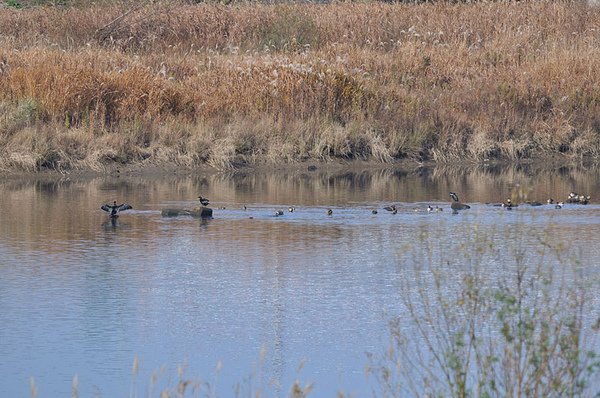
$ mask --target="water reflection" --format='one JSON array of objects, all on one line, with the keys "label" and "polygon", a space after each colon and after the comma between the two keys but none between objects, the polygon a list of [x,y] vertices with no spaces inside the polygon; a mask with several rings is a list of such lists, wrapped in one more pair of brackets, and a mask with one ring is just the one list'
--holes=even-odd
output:
[{"label": "water reflection", "polygon": [[[318,396],[332,396],[340,389],[363,397],[373,388],[362,376],[366,352],[385,348],[387,313],[398,311],[400,299],[396,286],[405,277],[405,267],[416,260],[408,254],[420,249],[421,238],[433,243],[421,254],[452,255],[481,231],[491,236],[500,251],[511,249],[505,238],[507,231],[520,231],[534,252],[540,236],[556,241],[572,242],[580,257],[591,263],[599,254],[600,209],[598,205],[532,208],[525,206],[511,212],[484,204],[504,200],[517,185],[533,200],[544,201],[546,197],[563,198],[572,190],[591,195],[593,203],[599,196],[600,171],[580,169],[538,170],[528,167],[463,170],[421,169],[409,172],[391,169],[361,171],[205,174],[173,175],[166,177],[127,176],[86,179],[5,179],[0,182],[3,205],[0,209],[0,326],[0,372],[12,381],[0,387],[1,396],[19,396],[27,393],[29,375],[36,377],[40,393],[68,395],[73,375],[78,374],[82,396],[97,389],[105,396],[119,396],[128,392],[132,357],[139,355],[142,365],[140,382],[148,381],[152,371],[162,365],[189,364],[188,373],[209,377],[220,360],[224,365],[217,385],[221,396],[231,396],[231,386],[246,379],[264,346],[269,352],[258,381],[276,396],[284,396],[295,377],[315,382]],[[199,192],[211,199],[215,219],[162,218],[161,208],[195,206]],[[113,221],[98,207],[114,200],[130,203],[134,208]],[[449,210],[448,191],[456,191],[473,209],[454,217]],[[414,212],[429,203],[447,208],[441,213]],[[294,206],[296,210],[274,218],[274,210]],[[398,215],[380,209],[390,203],[398,204]],[[598,273],[595,265],[584,269],[590,276]],[[501,273],[501,267],[490,261],[490,270]],[[297,366],[306,359],[306,364],[298,375]],[[326,208],[335,210],[328,218]]]},{"label": "water reflection", "polygon": [[[125,200],[132,203],[138,216],[143,211],[158,211],[167,204],[192,204],[199,191],[212,198],[215,208],[239,209],[244,205],[269,204],[275,207],[347,206],[354,204],[373,204],[399,202],[421,202],[430,201],[444,203],[449,202],[448,193],[451,189],[458,192],[465,203],[499,202],[508,197],[515,186],[522,186],[529,199],[543,202],[550,197],[560,200],[573,190],[591,195],[593,200],[599,197],[598,186],[599,170],[561,169],[538,171],[523,167],[507,168],[483,168],[466,172],[459,170],[424,169],[411,173],[391,169],[332,173],[299,171],[294,173],[260,174],[246,173],[176,176],[161,179],[140,177],[98,178],[91,180],[5,180],[0,188],[4,199],[1,214],[5,220],[17,215],[20,222],[3,223],[1,233],[22,240],[25,236],[52,239],[71,238],[74,230],[82,231],[84,239],[94,239],[93,227],[103,215],[97,209],[101,203],[114,200]],[[157,225],[147,224],[144,228],[157,229]],[[140,225],[134,222],[133,229],[139,231]],[[141,217],[129,217],[133,220],[141,220]]]}]

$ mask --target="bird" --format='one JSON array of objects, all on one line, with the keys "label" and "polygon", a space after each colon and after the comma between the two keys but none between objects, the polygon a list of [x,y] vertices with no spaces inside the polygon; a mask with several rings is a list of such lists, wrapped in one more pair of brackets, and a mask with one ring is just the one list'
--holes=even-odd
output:
[{"label": "bird", "polygon": [[435,207],[435,212],[439,212],[443,211],[443,208],[442,208],[438,206]]},{"label": "bird", "polygon": [[428,205],[426,211],[427,209],[428,214],[429,213],[435,210],[434,209],[431,205]]},{"label": "bird", "polygon": [[203,206],[208,206],[209,203],[209,199],[207,198],[201,197],[203,196],[198,196],[198,198],[200,202]]},{"label": "bird", "polygon": [[578,203],[579,201],[580,195],[575,192],[571,191],[573,192],[570,192],[567,199],[567,203]]},{"label": "bird", "polygon": [[583,205],[587,205],[591,197],[590,195],[584,196],[586,195],[580,195],[578,199],[579,199],[579,203]]},{"label": "bird", "polygon": [[460,210],[470,209],[470,206],[466,204],[461,203],[459,199],[457,194],[453,192],[450,192],[450,195],[453,200],[452,205],[451,203],[451,208],[455,213],[459,211]]},{"label": "bird", "polygon": [[101,209],[109,213],[110,213],[110,218],[117,218],[120,211],[123,211],[128,210],[133,208],[128,204],[120,204],[119,206],[115,200],[112,205],[108,204],[101,205]]},{"label": "bird", "polygon": [[333,210],[331,209],[327,209],[327,215],[329,215],[329,216],[333,214]]},{"label": "bird", "polygon": [[550,198],[546,200],[547,204],[552,204],[554,203],[554,199],[552,198]]},{"label": "bird", "polygon": [[542,206],[542,203],[537,201],[526,201],[525,203],[533,207]]},{"label": "bird", "polygon": [[564,203],[563,202],[559,202],[555,205],[555,209],[561,209],[563,207]]},{"label": "bird", "polygon": [[241,209],[243,210],[247,210],[247,206],[244,204]]},{"label": "bird", "polygon": [[397,214],[397,210],[394,206],[394,209],[390,212],[393,214]]},{"label": "bird", "polygon": [[295,210],[295,208],[291,206],[289,207],[288,208],[289,213],[290,212],[294,212]]},{"label": "bird", "polygon": [[385,205],[384,210],[392,212],[396,210],[396,206],[394,205],[389,205],[391,206],[386,206]]},{"label": "bird", "polygon": [[568,203],[582,204],[584,205],[588,204],[591,197],[588,195],[581,195],[575,192],[570,192],[566,201]]},{"label": "bird", "polygon": [[501,205],[502,207],[507,209],[508,210],[512,210],[512,208],[517,207],[519,206],[514,204],[513,204],[510,198],[507,198],[506,202],[503,202]]},{"label": "bird", "polygon": [[373,215],[378,214],[378,211],[374,209],[373,211],[372,209],[372,214],[375,214]]},{"label": "bird", "polygon": [[283,210],[276,210],[274,214],[276,216],[282,216],[284,214]]}]

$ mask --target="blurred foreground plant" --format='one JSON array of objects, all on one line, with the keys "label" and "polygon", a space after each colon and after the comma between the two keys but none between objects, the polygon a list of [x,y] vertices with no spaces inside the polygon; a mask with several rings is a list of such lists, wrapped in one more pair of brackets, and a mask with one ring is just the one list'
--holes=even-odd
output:
[{"label": "blurred foreground plant", "polygon": [[548,236],[539,237],[535,250],[526,244],[527,238],[519,228],[507,232],[502,236],[484,236],[471,226],[464,234],[458,233],[449,247],[432,247],[443,244],[430,237],[421,240],[406,268],[401,288],[405,313],[390,322],[391,343],[388,351],[380,358],[371,355],[369,371],[379,382],[384,397],[410,396],[425,397],[569,397],[600,396],[600,385],[597,380],[600,367],[596,337],[600,321],[592,292],[598,286],[589,273],[563,244],[552,244]]}]

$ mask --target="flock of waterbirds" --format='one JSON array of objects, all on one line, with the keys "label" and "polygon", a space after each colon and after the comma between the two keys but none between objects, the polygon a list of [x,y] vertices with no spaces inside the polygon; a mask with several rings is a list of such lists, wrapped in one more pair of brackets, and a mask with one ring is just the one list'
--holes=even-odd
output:
[{"label": "flock of waterbirds", "polygon": [[[561,209],[565,203],[587,205],[591,199],[590,195],[581,195],[575,192],[570,192],[565,202],[562,201],[556,202],[551,198],[547,199],[545,205],[550,205],[557,209]],[[109,217],[114,220],[119,217],[118,213],[134,208],[127,203],[119,204],[114,200],[112,204],[103,204],[100,208],[109,213]],[[457,214],[461,211],[470,209],[469,205],[461,202],[458,196],[454,191],[449,193],[452,200],[450,207],[453,214]],[[520,203],[513,203],[510,197],[503,202],[499,203],[486,203],[486,205],[497,207],[501,207],[507,210],[511,210],[518,207]],[[445,209],[441,207],[428,205],[424,208],[418,207],[414,208],[415,212],[423,211],[428,213],[441,212]],[[394,204],[383,206],[383,210],[394,214],[398,214],[398,207]],[[536,201],[526,201],[522,204],[534,207],[543,206],[544,203]],[[200,195],[198,198],[201,205],[205,207],[209,205],[209,199]],[[286,213],[281,209],[276,209],[273,216],[277,217],[282,216]],[[333,216],[333,209],[329,208],[326,211],[326,215]],[[295,211],[295,207],[290,206],[287,211],[291,213]],[[372,209],[371,214],[378,214],[378,210]],[[241,210],[248,210],[247,206],[243,205]],[[225,207],[220,208],[225,210]]]}]

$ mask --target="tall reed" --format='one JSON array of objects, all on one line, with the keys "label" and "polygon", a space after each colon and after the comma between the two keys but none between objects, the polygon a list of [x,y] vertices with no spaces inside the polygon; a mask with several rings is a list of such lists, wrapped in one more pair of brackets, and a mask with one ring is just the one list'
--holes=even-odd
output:
[{"label": "tall reed", "polygon": [[[433,4],[345,3],[317,4],[190,4],[185,2],[111,3],[86,4],[70,7],[36,7],[4,10],[0,15],[0,105],[4,115],[0,120],[0,150],[3,168],[102,168],[114,161],[168,163],[194,166],[205,162],[223,168],[249,163],[362,158],[388,162],[404,159],[473,162],[489,159],[517,160],[554,157],[560,159],[598,158],[600,151],[599,47],[600,9],[581,2],[541,2]],[[42,154],[23,137],[32,133],[47,135],[48,150],[56,155]],[[74,129],[82,139],[68,148],[61,142]],[[18,161],[33,154],[33,161]]]}]

